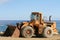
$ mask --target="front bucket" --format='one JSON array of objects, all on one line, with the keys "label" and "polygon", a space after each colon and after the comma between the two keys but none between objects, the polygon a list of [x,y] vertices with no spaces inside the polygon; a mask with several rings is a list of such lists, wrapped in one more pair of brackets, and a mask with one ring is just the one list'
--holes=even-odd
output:
[{"label": "front bucket", "polygon": [[20,35],[20,31],[16,26],[8,25],[7,29],[6,30],[3,35],[3,36],[7,36],[8,38],[8,36],[15,37],[19,37]]}]

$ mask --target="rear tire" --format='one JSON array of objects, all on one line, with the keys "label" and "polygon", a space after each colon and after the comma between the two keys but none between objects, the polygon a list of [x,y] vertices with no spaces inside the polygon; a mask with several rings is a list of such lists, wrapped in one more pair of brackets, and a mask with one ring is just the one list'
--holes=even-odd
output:
[{"label": "rear tire", "polygon": [[48,38],[53,36],[53,31],[51,27],[46,27],[44,30],[43,36]]},{"label": "rear tire", "polygon": [[34,32],[33,28],[29,26],[23,28],[21,33],[23,37],[27,38],[31,38],[33,36]]}]

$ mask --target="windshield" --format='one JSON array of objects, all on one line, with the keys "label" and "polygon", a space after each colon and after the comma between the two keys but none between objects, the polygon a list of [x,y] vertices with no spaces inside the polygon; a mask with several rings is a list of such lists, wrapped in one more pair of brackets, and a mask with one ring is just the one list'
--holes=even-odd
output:
[{"label": "windshield", "polygon": [[38,16],[34,14],[31,15],[31,20],[39,20],[39,16]]},{"label": "windshield", "polygon": [[35,16],[36,15],[31,14],[31,20],[34,20]]}]

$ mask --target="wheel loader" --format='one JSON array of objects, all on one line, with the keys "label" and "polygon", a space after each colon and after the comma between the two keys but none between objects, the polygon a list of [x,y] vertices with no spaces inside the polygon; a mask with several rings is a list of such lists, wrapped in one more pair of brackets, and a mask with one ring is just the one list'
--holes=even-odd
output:
[{"label": "wheel loader", "polygon": [[34,36],[38,36],[36,35],[40,36],[41,35],[45,37],[51,37],[55,34],[58,34],[58,32],[56,28],[56,22],[48,21],[44,21],[42,17],[42,13],[38,12],[32,12],[31,16],[31,20],[30,21],[20,22],[15,24],[17,25],[7,25],[8,27],[4,33],[3,36],[7,36],[16,37],[21,37],[21,36],[26,38],[30,38]]}]

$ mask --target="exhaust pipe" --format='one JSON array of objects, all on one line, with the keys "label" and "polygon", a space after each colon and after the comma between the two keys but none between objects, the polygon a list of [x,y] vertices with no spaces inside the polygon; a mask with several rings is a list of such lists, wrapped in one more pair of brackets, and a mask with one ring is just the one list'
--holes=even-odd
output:
[{"label": "exhaust pipe", "polygon": [[49,16],[49,21],[51,21],[51,17],[53,16]]}]

